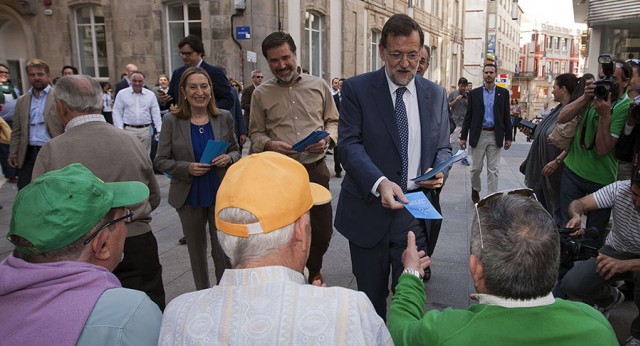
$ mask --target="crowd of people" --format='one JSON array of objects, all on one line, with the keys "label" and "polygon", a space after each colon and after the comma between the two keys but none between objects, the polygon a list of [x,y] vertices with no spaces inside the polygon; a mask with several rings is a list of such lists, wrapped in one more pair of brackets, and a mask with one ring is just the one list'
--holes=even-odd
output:
[{"label": "crowd of people", "polygon": [[[556,105],[533,130],[518,123],[522,111],[507,90],[495,84],[497,65],[486,63],[481,86],[474,89],[464,76],[452,93],[422,76],[429,67],[430,51],[420,27],[409,15],[392,15],[383,26],[378,53],[385,65],[379,70],[329,82],[304,72],[297,63],[295,40],[285,32],[273,32],[262,41],[262,52],[273,78],[252,70],[250,85],[244,87],[219,67],[204,62],[205,52],[200,38],[188,35],[177,45],[185,66],[159,78],[154,89],[148,89],[145,72],[128,63],[123,79],[112,88],[66,65],[53,87],[49,65],[41,59],[30,60],[25,67],[31,87],[22,97],[8,79],[9,69],[0,63],[0,113],[12,126],[10,145],[0,145],[3,174],[18,187],[7,238],[16,248],[0,265],[0,331],[7,344],[162,344],[324,344],[407,345],[437,343],[460,344],[499,344],[618,345],[617,337],[605,316],[631,293],[640,308],[640,275],[640,144],[634,107],[640,108],[640,60],[615,61],[610,72],[619,93],[598,94],[593,79],[563,73],[555,78],[552,92]],[[411,192],[428,199],[438,211],[450,166],[424,181],[413,180],[451,158],[453,147],[470,150],[471,197],[476,213],[471,227],[469,269],[478,303],[465,309],[426,310],[425,286],[442,221],[416,218],[405,207]],[[177,211],[188,252],[196,290],[166,302],[157,242],[150,225],[151,213],[162,200],[156,174],[165,174],[170,180],[168,202]],[[347,238],[358,290],[327,286],[321,271],[334,227]],[[518,128],[533,140],[523,171],[527,188],[498,192],[499,164],[502,149],[509,150]],[[579,262],[560,245],[568,239],[580,242],[588,228],[595,228],[596,254]],[[572,121],[577,129],[570,144],[560,149],[547,140],[556,128]],[[325,158],[332,150],[335,176],[343,178],[335,212],[331,207],[330,174]],[[628,345],[640,345],[640,319],[632,321]],[[318,140],[300,148],[296,144],[316,130],[326,131]],[[489,195],[480,196],[485,157]],[[215,265],[215,286],[208,274],[208,254]],[[242,145],[249,145],[249,155],[241,159]],[[613,284],[626,279],[627,290]]]}]

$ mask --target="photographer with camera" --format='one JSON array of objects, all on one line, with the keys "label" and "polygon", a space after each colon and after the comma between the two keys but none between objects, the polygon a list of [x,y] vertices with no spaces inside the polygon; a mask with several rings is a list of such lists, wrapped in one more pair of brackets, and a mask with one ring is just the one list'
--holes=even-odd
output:
[{"label": "photographer with camera", "polygon": [[[569,221],[568,208],[570,203],[596,191],[603,187],[616,181],[617,175],[617,161],[614,155],[614,148],[627,118],[630,101],[626,91],[631,75],[631,69],[628,64],[614,63],[610,56],[600,56],[599,59],[605,78],[592,83],[587,84],[583,95],[563,108],[558,117],[558,124],[564,124],[577,116],[581,116],[567,156],[564,161],[565,166],[561,180],[560,199],[560,208],[561,220],[563,224]],[[600,233],[599,242],[604,243],[605,230],[610,216],[610,209],[593,210],[587,214],[587,227],[596,227]]]},{"label": "photographer with camera", "polygon": [[[611,231],[606,238],[605,245],[599,249],[599,253],[596,258],[575,262],[575,266],[567,273],[561,285],[564,292],[571,299],[579,300],[592,305],[597,305],[606,316],[608,311],[616,307],[624,301],[624,295],[615,287],[609,284],[619,280],[631,280],[635,281],[634,298],[636,306],[640,308],[640,285],[637,281],[640,277],[640,173],[636,158],[636,164],[633,168],[632,180],[617,181],[604,187],[592,194],[574,201],[569,205],[569,214],[571,218],[565,226],[575,230],[571,235],[577,237],[583,234],[584,230],[581,226],[581,218],[584,213],[596,210],[612,208],[613,221]],[[633,320],[631,327],[631,337],[627,341],[627,345],[640,345],[640,315]]]},{"label": "photographer with camera", "polygon": [[640,150],[640,126],[636,126],[640,121],[640,59],[630,59],[625,62],[630,65],[632,69],[632,77],[629,84],[627,94],[633,100],[629,109],[629,114],[623,131],[616,146],[615,153],[618,163],[618,180],[622,180],[631,179],[629,174],[631,171],[633,153]]}]

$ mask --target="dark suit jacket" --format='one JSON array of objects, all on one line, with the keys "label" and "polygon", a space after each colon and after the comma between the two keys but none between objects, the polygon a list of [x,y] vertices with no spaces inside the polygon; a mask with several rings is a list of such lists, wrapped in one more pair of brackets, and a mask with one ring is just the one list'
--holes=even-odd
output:
[{"label": "dark suit jacket", "polygon": [[254,89],[255,91],[255,86],[252,82],[252,84],[243,90],[241,98],[241,106],[244,111],[245,117],[245,119],[249,119],[250,115],[250,109],[251,99]]},{"label": "dark suit jacket", "polygon": [[333,95],[334,102],[338,111],[340,111],[340,105],[341,101],[340,98],[340,94],[338,93]]},{"label": "dark suit jacket", "polygon": [[[382,175],[399,184],[401,172],[400,140],[397,127],[394,108],[385,73],[383,68],[377,71],[367,73],[348,79],[343,83],[338,135],[339,141],[338,150],[347,174],[343,180],[335,218],[335,227],[350,241],[361,247],[370,247],[378,243],[386,233],[390,231],[390,225],[396,211],[382,207],[380,199],[370,192],[374,184]],[[445,89],[417,75],[416,85],[421,127],[421,147],[420,170],[424,171],[448,159],[452,155],[449,140],[448,106]]]},{"label": "dark suit jacket", "polygon": [[233,118],[234,118],[235,132],[237,139],[239,139],[240,135],[247,135],[248,133],[246,124],[243,116],[241,107],[239,97],[235,88],[229,86],[231,92],[233,96],[234,102],[233,108],[229,110]]},{"label": "dark suit jacket", "polygon": [[114,87],[113,99],[115,100],[115,98],[120,91],[130,86],[126,79],[122,79],[122,80],[116,83]]},{"label": "dark suit jacket", "polygon": [[[472,148],[477,146],[482,129],[482,124],[484,117],[483,87],[478,87],[469,92],[467,112],[462,126],[460,138],[466,140],[469,135],[469,144]],[[508,90],[497,86],[495,87],[494,114],[494,119],[495,127],[494,132],[496,141],[496,145],[500,148],[502,147],[506,136],[506,140],[512,141],[512,131],[509,104],[510,99]]]},{"label": "dark suit jacket", "polygon": [[[206,70],[213,84],[212,87],[217,107],[226,110],[231,110],[234,104],[234,100],[230,90],[227,78],[221,69],[208,64],[204,60],[200,66],[200,67]],[[169,87],[169,94],[173,99],[176,105],[179,97],[179,84],[181,76],[188,67],[185,65],[173,71]]]},{"label": "dark suit jacket", "polygon": [[[171,177],[168,198],[168,203],[176,209],[183,206],[191,188],[192,177],[189,173],[189,164],[195,161],[191,136],[190,120],[177,118],[171,114],[166,114],[163,119],[163,125],[156,157],[154,161],[155,168],[162,172],[168,173]],[[210,123],[212,126],[215,140],[225,141],[229,143],[226,153],[230,155],[235,163],[240,157],[238,143],[235,137],[233,120],[231,114],[225,110],[221,110],[221,114],[217,117],[209,116]],[[221,182],[228,167],[215,167],[218,176]]]}]

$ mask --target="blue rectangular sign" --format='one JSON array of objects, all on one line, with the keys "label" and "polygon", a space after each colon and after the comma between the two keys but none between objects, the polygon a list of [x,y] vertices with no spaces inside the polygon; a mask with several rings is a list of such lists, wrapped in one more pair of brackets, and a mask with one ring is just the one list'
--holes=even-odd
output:
[{"label": "blue rectangular sign", "polygon": [[236,27],[236,38],[239,39],[250,39],[251,37],[250,26],[238,26],[240,27]]}]

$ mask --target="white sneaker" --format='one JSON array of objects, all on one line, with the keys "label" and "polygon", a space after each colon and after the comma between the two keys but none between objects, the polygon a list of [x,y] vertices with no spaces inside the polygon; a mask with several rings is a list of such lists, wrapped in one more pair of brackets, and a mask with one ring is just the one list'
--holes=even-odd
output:
[{"label": "white sneaker", "polygon": [[614,288],[616,292],[617,292],[616,297],[612,303],[605,307],[597,307],[597,308],[607,319],[609,316],[609,312],[623,303],[625,299],[624,295],[621,291],[616,288]]},{"label": "white sneaker", "polygon": [[626,341],[624,345],[627,346],[640,346],[640,339],[636,338],[632,336],[626,340]]}]

